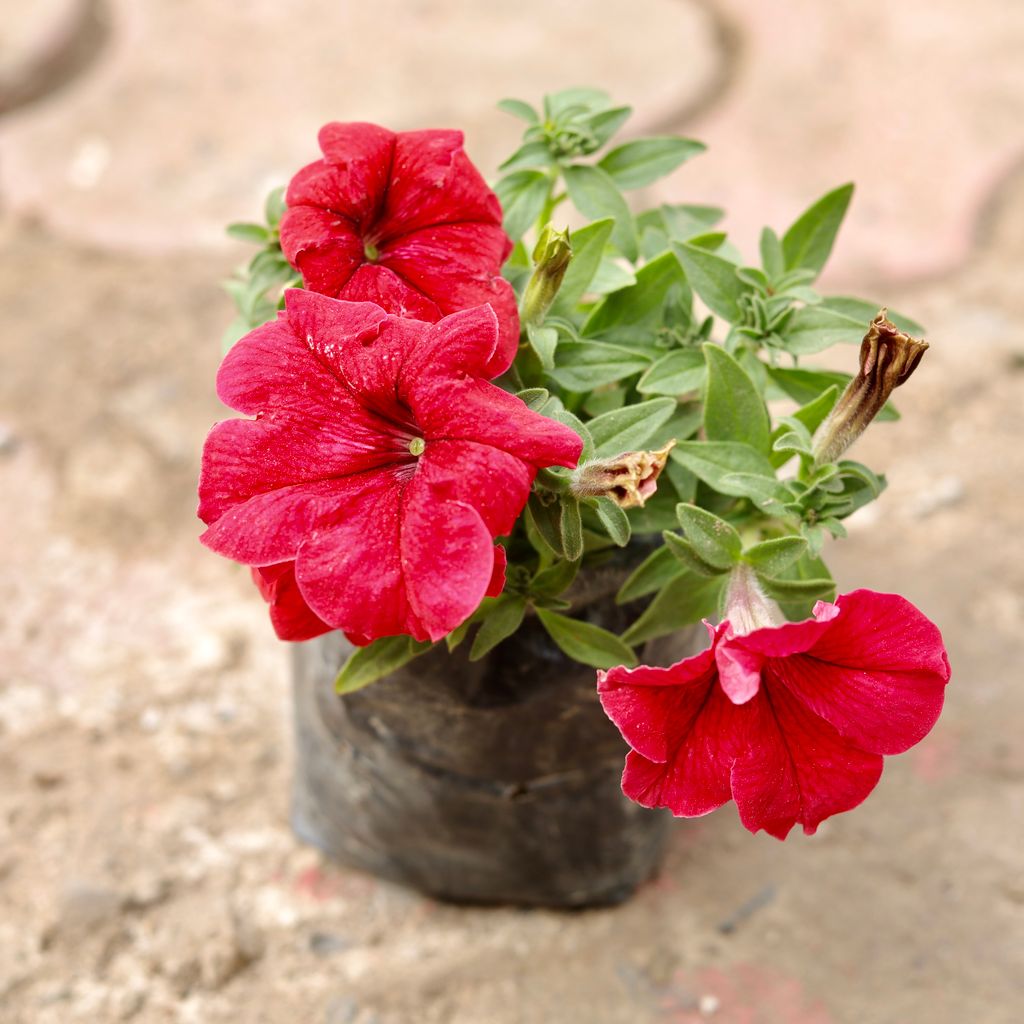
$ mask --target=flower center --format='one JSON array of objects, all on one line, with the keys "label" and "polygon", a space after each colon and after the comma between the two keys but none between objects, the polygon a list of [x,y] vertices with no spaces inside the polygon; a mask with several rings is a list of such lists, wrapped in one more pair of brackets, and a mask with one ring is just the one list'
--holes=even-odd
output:
[{"label": "flower center", "polygon": [[418,457],[424,453],[426,447],[424,438],[418,437],[414,437],[409,442],[408,447],[409,451],[413,456]]},{"label": "flower center", "polygon": [[367,261],[374,262],[379,258],[380,253],[376,245],[372,241],[366,240],[364,242],[364,255]]}]

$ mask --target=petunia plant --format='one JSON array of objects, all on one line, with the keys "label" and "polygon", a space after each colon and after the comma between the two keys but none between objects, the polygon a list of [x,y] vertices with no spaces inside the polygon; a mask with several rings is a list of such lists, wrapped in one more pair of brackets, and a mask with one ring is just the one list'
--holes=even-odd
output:
[{"label": "petunia plant", "polygon": [[[459,131],[394,132],[370,124],[328,124],[319,135],[321,154],[267,201],[265,223],[232,225],[233,235],[259,243],[261,251],[229,287],[238,309],[217,386],[224,403],[251,418],[227,420],[213,428],[204,451],[199,510],[209,548],[250,566],[280,638],[301,641],[337,628],[356,646],[337,678],[341,694],[368,685],[436,645],[482,659],[534,618],[569,658],[599,669],[599,699],[631,748],[622,785],[632,799],[682,815],[703,814],[733,797],[745,825],[782,837],[797,823],[811,832],[824,817],[857,805],[877,782],[883,757],[920,741],[936,720],[950,671],[938,630],[903,598],[860,590],[839,598],[823,557],[826,538],[844,536],[843,520],[880,495],[885,478],[845,454],[871,421],[898,418],[888,396],[912,374],[927,347],[917,323],[858,298],[824,295],[816,286],[852,196],[851,184],[827,193],[783,231],[764,228],[756,260],[746,261],[719,227],[724,211],[704,205],[664,204],[640,210],[632,199],[705,149],[699,142],[670,136],[614,141],[631,112],[595,89],[570,89],[545,97],[540,111],[518,99],[499,104],[526,125],[492,190],[466,156]],[[591,620],[576,577],[608,563],[619,567],[625,628],[615,634]],[[669,668],[638,666],[645,643],[702,620],[713,620],[710,648]],[[850,374],[814,366],[818,352],[860,341]]]}]

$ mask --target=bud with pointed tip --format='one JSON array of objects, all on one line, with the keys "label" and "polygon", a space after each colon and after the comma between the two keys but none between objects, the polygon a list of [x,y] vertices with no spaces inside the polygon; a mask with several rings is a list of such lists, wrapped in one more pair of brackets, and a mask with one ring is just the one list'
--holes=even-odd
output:
[{"label": "bud with pointed tip", "polygon": [[672,439],[663,448],[653,451],[627,451],[613,457],[595,460],[582,464],[572,474],[569,490],[576,498],[595,497],[607,497],[624,509],[643,507],[646,501],[656,493],[658,479],[676,442]]},{"label": "bud with pointed tip", "polygon": [[897,328],[886,316],[887,311],[883,308],[872,322],[861,344],[859,373],[851,381],[815,437],[813,452],[816,464],[834,462],[861,434],[882,408],[893,390],[905,382],[915,370],[928,346],[926,341],[914,339]]},{"label": "bud with pointed tip", "polygon": [[525,324],[536,326],[541,323],[555,300],[565,274],[573,255],[568,230],[558,231],[548,224],[542,232],[533,253],[534,271],[526,287],[522,307],[522,319]]}]

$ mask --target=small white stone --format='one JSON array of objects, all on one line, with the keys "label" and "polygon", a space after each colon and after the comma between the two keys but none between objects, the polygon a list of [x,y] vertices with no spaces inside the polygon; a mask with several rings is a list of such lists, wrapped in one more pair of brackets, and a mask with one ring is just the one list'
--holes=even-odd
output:
[{"label": "small white stone", "polygon": [[705,994],[700,997],[698,1004],[698,1010],[702,1016],[710,1016],[716,1013],[720,1008],[721,1004],[719,998],[712,994]]}]

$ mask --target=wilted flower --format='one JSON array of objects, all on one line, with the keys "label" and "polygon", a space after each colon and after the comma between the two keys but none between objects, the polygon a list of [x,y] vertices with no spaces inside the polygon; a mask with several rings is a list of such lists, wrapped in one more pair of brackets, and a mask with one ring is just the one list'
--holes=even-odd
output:
[{"label": "wilted flower", "polygon": [[850,382],[815,437],[814,454],[817,463],[834,462],[860,435],[880,411],[894,389],[906,382],[914,371],[929,346],[926,341],[914,339],[897,328],[887,317],[883,308],[872,322],[861,344],[859,372]]},{"label": "wilted flower", "polygon": [[572,474],[569,490],[576,498],[593,497],[608,497],[623,509],[643,507],[645,503],[657,491],[657,481],[676,442],[672,440],[656,451],[628,451],[613,457],[589,461],[578,467]]}]

